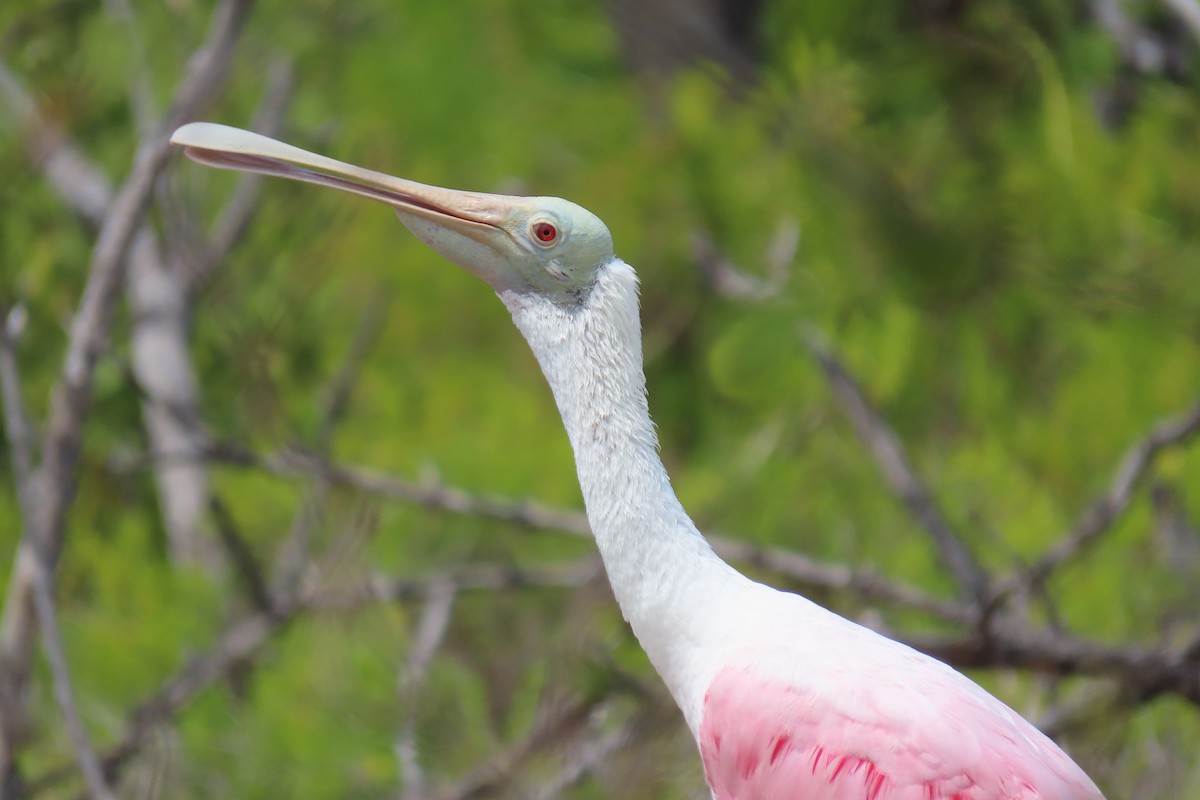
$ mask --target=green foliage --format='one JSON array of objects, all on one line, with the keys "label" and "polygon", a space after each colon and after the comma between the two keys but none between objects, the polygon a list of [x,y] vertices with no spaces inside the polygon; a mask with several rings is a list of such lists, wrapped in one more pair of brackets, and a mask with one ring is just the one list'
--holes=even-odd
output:
[{"label": "green foliage", "polygon": [[[1105,125],[1095,99],[1126,78],[1106,34],[1059,2],[980,0],[947,26],[921,26],[887,3],[769,3],[761,81],[730,96],[719,70],[704,65],[652,92],[627,73],[602,6],[569,0],[453,3],[303,0],[259,7],[239,49],[229,92],[208,118],[247,125],[274,57],[294,57],[298,83],[285,138],[331,155],[426,182],[481,190],[567,195],[608,221],[620,254],[640,269],[651,404],[678,491],[703,527],[866,567],[945,594],[954,591],[925,534],[890,493],[800,343],[803,328],[820,328],[909,447],[917,468],[988,567],[1000,572],[1037,557],[1108,483],[1122,453],[1156,421],[1200,397],[1200,108],[1195,80],[1136,79],[1137,102],[1121,124]],[[312,439],[321,423],[321,399],[370,304],[382,302],[386,318],[333,439],[334,457],[407,476],[431,475],[474,490],[579,506],[572,456],[537,366],[489,291],[427,251],[377,206],[308,187],[268,181],[247,236],[199,296],[192,338],[206,422],[217,436],[263,451]],[[420,604],[303,619],[270,644],[266,655],[186,708],[175,740],[153,748],[144,771],[162,770],[169,797],[393,797],[398,778],[391,742],[409,709],[395,689]],[[146,447],[122,332],[99,373],[72,533],[58,579],[68,647],[87,719],[101,745],[119,737],[126,712],[246,608],[235,586],[168,567],[150,472],[121,468]],[[615,667],[654,682],[605,591],[513,591],[460,598],[445,642],[414,705],[423,767],[435,779],[459,777],[530,732],[546,697],[606,689]],[[8,59],[61,126],[115,176],[133,157],[126,84],[138,66],[123,29],[94,5],[33,0],[0,8]],[[0,301],[26,304],[30,328],[19,351],[27,405],[41,415],[85,276],[91,238],[45,186],[18,133],[0,126]],[[416,576],[471,562],[546,564],[589,554],[590,543],[336,491],[317,529],[318,549],[367,516],[378,524],[337,566],[347,586],[371,573]],[[1167,557],[1150,502],[1142,495],[1111,537],[1052,585],[1060,622],[1097,640],[1151,643],[1162,618],[1196,619],[1200,565]],[[1200,773],[1188,766],[1200,726],[1195,709],[1166,697],[1144,710],[1103,714],[1069,744],[1112,797],[1180,798],[1200,795]],[[313,487],[241,469],[215,468],[215,489],[267,565]],[[799,225],[801,241],[780,295],[762,304],[717,298],[697,275],[689,242],[701,230],[739,270],[768,282],[767,253],[781,227]],[[155,101],[166,103],[186,52],[200,39],[211,3],[136,3]],[[631,785],[587,781],[568,796],[694,796],[697,765],[668,774],[629,755]],[[1150,478],[1177,491],[1194,531],[1200,516],[1200,450],[1168,454]],[[179,161],[167,186],[210,216],[233,185],[229,177]],[[45,677],[39,677],[33,772],[69,758]],[[1054,699],[1023,676],[983,676],[988,686],[1034,716]],[[14,497],[0,492],[0,531],[19,529]],[[675,729],[662,750],[687,765],[686,733]],[[13,534],[0,535],[0,555],[13,553]],[[851,615],[860,611],[842,597],[826,599]]]}]

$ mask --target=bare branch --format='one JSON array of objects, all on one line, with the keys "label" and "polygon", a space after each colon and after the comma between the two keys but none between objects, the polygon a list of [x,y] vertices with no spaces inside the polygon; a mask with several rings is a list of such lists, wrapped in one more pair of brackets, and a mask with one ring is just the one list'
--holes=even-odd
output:
[{"label": "bare branch", "polygon": [[33,570],[33,593],[43,647],[51,671],[55,697],[61,713],[91,800],[111,800],[114,796],[106,781],[101,765],[91,744],[77,706],[54,603],[50,579],[44,560],[35,560]]},{"label": "bare branch", "polygon": [[573,589],[599,582],[604,576],[602,565],[597,555],[575,562],[524,568],[511,565],[480,564],[463,566],[421,577],[411,578],[374,577],[365,583],[347,590],[326,592],[306,599],[306,606],[325,613],[343,613],[382,602],[403,602],[421,599],[428,601],[447,586],[455,593],[482,591],[486,592],[507,591],[535,588]]},{"label": "bare branch", "polygon": [[0,393],[3,397],[3,408],[6,437],[8,441],[19,503],[23,514],[29,514],[29,486],[32,475],[33,450],[36,445],[36,435],[24,408],[21,383],[15,351],[15,345],[22,326],[23,311],[19,306],[11,309],[0,308]]},{"label": "bare branch", "polygon": [[34,477],[35,510],[30,531],[53,567],[62,545],[65,516],[75,493],[75,472],[80,454],[83,426],[90,400],[92,373],[106,342],[123,275],[126,254],[158,175],[165,166],[170,152],[168,136],[178,122],[209,99],[227,68],[228,56],[250,5],[250,0],[224,0],[214,14],[214,22],[206,42],[189,63],[188,70],[157,136],[139,147],[131,173],[113,199],[94,250],[82,302],[72,326],[62,374],[54,390],[42,450],[42,462]]},{"label": "bare branch", "polygon": [[[112,794],[106,783],[77,706],[56,612],[50,579],[44,563],[36,549],[23,539],[18,548],[17,561],[31,578],[33,597],[44,649],[52,677],[55,697],[92,800],[109,800]],[[32,507],[30,494],[32,431],[23,408],[20,379],[13,346],[13,334],[18,326],[11,323],[17,318],[7,311],[0,320],[0,387],[3,391],[5,431],[10,447],[19,506],[27,526]],[[6,702],[0,742],[7,763],[12,759],[22,724],[25,704],[13,695],[11,704]],[[5,658],[3,662],[4,693],[17,692],[27,677],[28,666]]]},{"label": "bare branch", "polygon": [[1195,38],[1200,42],[1200,3],[1195,0],[1162,0],[1180,18],[1189,29]]},{"label": "bare branch", "polygon": [[273,610],[274,602],[269,590],[260,565],[251,548],[240,532],[231,512],[221,500],[214,495],[210,500],[209,507],[219,537],[255,609],[262,613],[269,613]]},{"label": "bare branch", "polygon": [[118,743],[105,754],[104,763],[106,774],[116,775],[141,748],[154,730],[174,718],[194,697],[220,679],[234,665],[252,657],[302,609],[300,605],[278,606],[269,615],[258,612],[239,620],[225,631],[211,653],[204,657],[189,662],[132,713],[130,726]]},{"label": "bare branch", "polygon": [[841,362],[820,340],[818,334],[804,336],[806,345],[819,364],[860,439],[875,458],[893,492],[901,499],[917,521],[930,535],[943,563],[970,598],[981,599],[987,590],[988,577],[965,544],[962,538],[948,523],[931,493],[915,474],[900,439],[870,404],[858,384]]},{"label": "bare branch", "polygon": [[725,298],[759,303],[779,297],[788,279],[789,267],[794,260],[800,241],[800,227],[793,219],[783,218],[778,224],[764,255],[767,276],[761,277],[743,271],[719,250],[711,234],[703,229],[696,230],[691,237],[692,259],[701,277],[714,293]]},{"label": "bare branch", "polygon": [[544,706],[527,735],[518,742],[492,757],[489,761],[448,790],[434,795],[439,800],[471,800],[487,796],[510,781],[515,773],[537,753],[584,728],[592,714],[606,701],[602,697],[577,697],[568,702],[560,702]]},{"label": "bare branch", "polygon": [[19,684],[0,693],[4,697],[20,697],[28,671],[34,629],[36,572],[39,564],[52,577],[65,536],[65,521],[76,490],[77,468],[82,447],[84,422],[89,408],[93,370],[107,343],[112,318],[124,275],[125,257],[157,179],[170,154],[168,135],[175,126],[209,99],[227,70],[230,53],[252,0],[224,0],[217,8],[205,43],[191,59],[172,106],[155,137],[140,144],[129,175],[109,206],[92,255],[85,291],[70,330],[62,371],[53,391],[41,451],[41,463],[33,475],[30,493],[31,511],[21,545],[39,557],[16,559],[0,632],[0,656],[7,670],[0,680],[16,679]]},{"label": "bare branch", "polygon": [[98,228],[102,223],[112,199],[112,188],[108,179],[62,132],[58,130],[43,116],[28,92],[14,74],[0,60],[0,96],[8,107],[17,126],[25,132],[25,138],[48,183],[63,200],[92,227]]},{"label": "bare branch", "polygon": [[1062,676],[1080,675],[1113,678],[1134,692],[1139,702],[1145,702],[1168,691],[1200,706],[1200,664],[1189,662],[1185,652],[1167,652],[1130,645],[1117,647],[1069,635],[1059,631],[1029,631],[1012,624],[995,624],[986,638],[973,634],[963,637],[901,635],[896,638],[960,669],[1010,667],[1042,674]]},{"label": "bare branch", "polygon": [[1149,434],[1135,444],[1124,456],[1109,487],[1085,509],[1072,529],[1033,564],[1024,576],[1015,576],[996,588],[996,595],[1001,596],[1009,592],[1019,583],[1030,585],[1044,582],[1056,568],[1084,553],[1109,531],[1129,506],[1137,486],[1153,464],[1161,451],[1169,447],[1183,445],[1200,433],[1200,403],[1178,417],[1162,421],[1153,426]]},{"label": "bare branch", "polygon": [[[363,363],[382,330],[385,304],[376,294],[361,317],[348,350],[335,374],[321,396],[319,421],[313,439],[313,448],[318,458],[327,459],[336,425],[341,421]],[[276,587],[282,591],[292,591],[298,585],[309,559],[310,542],[314,528],[320,520],[327,498],[330,483],[321,473],[314,473],[315,484],[312,493],[305,497],[298,511],[288,536],[280,547],[274,570]]]},{"label": "bare branch", "polygon": [[327,453],[332,443],[333,430],[343,418],[358,376],[367,357],[377,341],[386,319],[386,301],[381,293],[375,293],[360,316],[352,341],[332,381],[322,394],[320,423],[314,439],[316,449],[320,453]]},{"label": "bare branch", "polygon": [[1121,0],[1093,0],[1091,7],[1093,16],[1115,41],[1124,59],[1140,73],[1155,74],[1165,71],[1170,55],[1163,43],[1129,19],[1122,7]]},{"label": "bare branch", "polygon": [[[141,223],[129,246],[127,292],[135,323],[131,336],[134,369],[145,392],[158,403],[143,402],[143,416],[148,436],[156,449],[183,450],[190,446],[196,415],[198,389],[188,350],[188,302],[186,286],[178,274],[165,265],[158,237],[148,224]],[[93,228],[102,228],[114,192],[106,176],[44,118],[14,76],[8,75],[3,84],[5,96],[30,134],[27,138],[46,178],[55,192]],[[197,529],[208,499],[208,477],[203,465],[194,461],[159,466],[154,474],[173,560],[216,567],[216,553]],[[169,415],[160,405],[175,405],[189,410],[187,415]],[[124,7],[123,13],[132,13],[123,0],[109,0]]]},{"label": "bare branch", "polygon": [[[15,351],[15,341],[18,337],[20,316],[14,308],[5,312],[0,320],[0,390],[3,394],[5,434],[9,446],[18,504],[22,520],[28,520],[31,508],[32,451],[35,445],[35,434],[24,410],[21,383]],[[28,723],[24,693],[30,665],[27,654],[0,650],[0,761],[4,774],[0,774],[0,795],[5,795],[10,781],[17,777],[14,771],[16,750]],[[13,561],[24,574],[37,574],[37,556],[28,539],[22,536]],[[9,603],[13,603],[12,594],[15,587],[10,586]]]},{"label": "bare branch", "polygon": [[416,731],[417,705],[430,663],[445,635],[451,616],[456,590],[453,581],[443,580],[432,583],[405,663],[401,670],[398,682],[400,693],[407,707],[404,722],[394,741],[394,748],[399,765],[403,784],[402,799],[407,800],[423,800],[427,795],[426,783],[420,763]]},{"label": "bare branch", "polygon": [[961,624],[974,624],[979,616],[973,606],[939,599],[911,585],[888,578],[875,571],[815,560],[796,552],[780,548],[764,547],[736,539],[713,535],[707,535],[715,551],[725,559],[754,565],[795,581],[802,589],[846,592],[863,600],[884,603],[921,611],[950,622]]},{"label": "bare branch", "polygon": [[[585,515],[579,511],[550,507],[534,501],[479,495],[446,484],[410,482],[375,471],[318,460],[294,451],[262,456],[231,443],[209,445],[204,451],[207,457],[224,463],[260,469],[279,477],[294,477],[321,474],[333,485],[354,488],[454,514],[492,518],[539,530],[563,532],[590,537],[591,532]],[[706,537],[719,555],[727,559],[749,563],[784,576],[809,589],[848,591],[868,600],[885,601],[930,613],[950,621],[969,624],[978,614],[969,606],[937,599],[916,588],[885,578],[877,573],[817,561],[787,550],[759,546],[724,536],[711,534]]]},{"label": "bare branch", "polygon": [[[221,209],[207,236],[196,227],[188,214],[182,211],[167,216],[168,228],[177,232],[169,238],[172,243],[182,243],[183,247],[173,255],[186,282],[188,294],[192,295],[209,280],[233,248],[242,238],[259,207],[258,200],[263,176],[239,171],[233,191]],[[259,107],[250,123],[250,129],[272,137],[278,136],[291,99],[295,78],[291,60],[280,58],[271,63],[267,71],[267,84]]]},{"label": "bare branch", "polygon": [[[252,173],[241,172],[239,176],[234,191],[214,222],[210,238],[211,245],[207,253],[215,260],[222,260],[244,233],[258,204],[258,195],[263,176]],[[260,105],[251,122],[251,129],[268,136],[277,136],[280,130],[290,102],[295,81],[295,75],[291,60],[277,59],[268,68],[268,82]]]},{"label": "bare branch", "polygon": [[590,738],[580,744],[566,760],[560,771],[530,794],[534,800],[553,800],[580,783],[614,754],[635,740],[642,720],[636,717],[616,729],[602,736]]}]

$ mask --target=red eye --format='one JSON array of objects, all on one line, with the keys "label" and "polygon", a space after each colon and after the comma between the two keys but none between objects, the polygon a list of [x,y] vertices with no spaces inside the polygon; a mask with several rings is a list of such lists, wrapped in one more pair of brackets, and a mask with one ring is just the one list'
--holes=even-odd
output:
[{"label": "red eye", "polygon": [[555,226],[547,222],[541,222],[534,225],[533,230],[534,235],[539,242],[545,244],[553,243],[558,237],[558,231]]}]

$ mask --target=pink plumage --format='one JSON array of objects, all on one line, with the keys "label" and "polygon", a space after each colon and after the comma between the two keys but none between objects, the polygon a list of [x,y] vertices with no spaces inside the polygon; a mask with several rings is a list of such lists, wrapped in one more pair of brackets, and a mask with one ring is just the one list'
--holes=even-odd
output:
[{"label": "pink plumage", "polygon": [[712,681],[704,698],[699,742],[706,776],[717,800],[1101,800],[1101,794],[1087,776],[1043,733],[959,674],[917,652],[885,647],[889,672],[876,672],[874,659],[848,664],[837,675],[823,675],[812,681],[786,682],[771,676],[784,666],[779,652],[760,653],[722,669]]}]

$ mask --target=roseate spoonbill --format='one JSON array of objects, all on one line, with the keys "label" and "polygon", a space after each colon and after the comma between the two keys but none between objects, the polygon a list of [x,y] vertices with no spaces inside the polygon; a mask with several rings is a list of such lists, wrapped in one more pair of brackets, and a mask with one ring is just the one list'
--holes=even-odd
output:
[{"label": "roseate spoonbill", "polygon": [[505,304],[544,370],[569,435],[590,523],[619,607],[679,706],[698,743],[707,780],[717,800],[1103,800],[1097,787],[1046,735],[951,667],[830,612],[801,596],[775,590],[742,576],[715,554],[679,504],[661,460],[647,402],[635,271],[615,256],[610,232],[598,217],[566,199],[494,195],[433,187],[349,165],[239,129],[195,122],[179,129],[172,138],[193,159],[209,166],[263,173],[342,189],[391,205],[404,225],[434,250],[487,282]]}]

